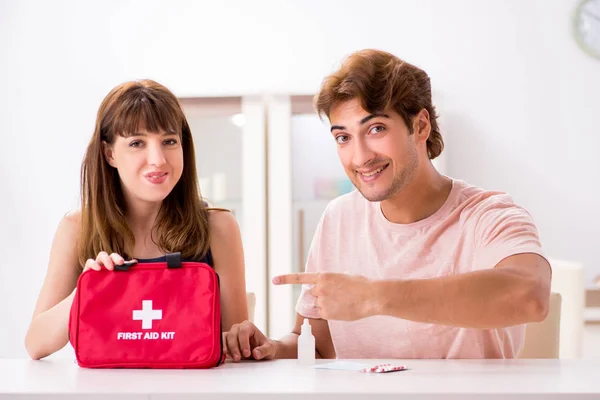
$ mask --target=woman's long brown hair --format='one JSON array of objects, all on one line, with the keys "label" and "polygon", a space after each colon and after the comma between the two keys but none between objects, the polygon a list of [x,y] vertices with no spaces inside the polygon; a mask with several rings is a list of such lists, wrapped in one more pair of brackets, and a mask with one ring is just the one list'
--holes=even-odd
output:
[{"label": "woman's long brown hair", "polygon": [[134,257],[135,238],[126,220],[127,211],[117,170],[109,165],[103,154],[103,142],[109,145],[114,143],[116,135],[126,137],[140,129],[145,129],[150,132],[179,132],[183,151],[184,163],[182,176],[168,196],[163,201],[152,231],[152,239],[163,252],[181,252],[183,258],[198,259],[207,253],[209,246],[209,234],[208,211],[206,204],[202,201],[198,185],[193,141],[190,129],[182,109],[176,97],[165,87],[151,80],[142,80],[122,84],[113,89],[103,101],[99,109],[93,136],[87,148],[81,171],[81,229],[78,244],[78,258],[81,268],[89,258],[95,258],[99,252],[118,253],[126,259]]}]

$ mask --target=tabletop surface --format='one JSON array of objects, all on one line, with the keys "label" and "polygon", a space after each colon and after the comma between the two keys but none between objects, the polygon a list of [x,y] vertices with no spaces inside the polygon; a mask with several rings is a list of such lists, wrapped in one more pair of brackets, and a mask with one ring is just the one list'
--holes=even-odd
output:
[{"label": "tabletop surface", "polygon": [[[600,360],[351,360],[367,365],[389,363],[406,365],[408,369],[404,371],[379,374],[345,370],[328,370],[299,365],[297,360],[280,360],[256,362],[249,361],[238,363],[227,362],[216,368],[205,370],[115,369],[82,369],[71,359],[33,361],[24,359],[0,359],[0,394],[116,394],[145,395],[190,394],[237,395],[269,395],[346,394],[350,395],[407,394],[484,394],[488,395],[567,394],[594,394],[600,398]],[[339,362],[343,360],[318,360],[317,364]]]}]

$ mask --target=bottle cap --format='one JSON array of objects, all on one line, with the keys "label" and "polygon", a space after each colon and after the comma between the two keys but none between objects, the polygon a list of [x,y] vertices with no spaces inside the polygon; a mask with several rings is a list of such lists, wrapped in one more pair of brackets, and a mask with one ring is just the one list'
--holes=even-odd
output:
[{"label": "bottle cap", "polygon": [[301,327],[301,334],[303,335],[305,334],[310,335],[312,334],[311,330],[311,326],[308,319],[306,318],[305,318]]}]

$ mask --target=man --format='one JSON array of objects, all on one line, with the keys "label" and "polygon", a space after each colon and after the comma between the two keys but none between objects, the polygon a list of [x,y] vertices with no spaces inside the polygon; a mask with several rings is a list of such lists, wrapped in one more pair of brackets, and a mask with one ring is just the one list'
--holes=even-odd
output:
[{"label": "man", "polygon": [[308,257],[305,274],[292,274],[274,278],[274,284],[305,284],[297,305],[296,324],[291,334],[277,341],[267,338],[249,321],[235,326],[225,335],[226,350],[235,361],[245,358],[264,359],[297,357],[297,336],[304,318],[309,318],[315,338],[317,358],[513,358],[519,356],[524,343],[525,323],[543,320],[547,314],[551,277],[550,265],[543,256],[538,234],[531,216],[504,193],[487,191],[439,174],[430,161],[442,152],[443,143],[431,97],[430,79],[424,71],[385,52],[366,49],[351,55],[337,72],[326,78],[315,100],[317,111],[329,119],[341,162],[357,190],[333,200],[326,209],[317,228]]}]

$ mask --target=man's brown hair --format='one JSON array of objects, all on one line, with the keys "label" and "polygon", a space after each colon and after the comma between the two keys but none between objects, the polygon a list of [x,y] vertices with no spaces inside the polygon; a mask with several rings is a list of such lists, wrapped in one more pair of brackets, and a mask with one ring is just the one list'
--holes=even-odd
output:
[{"label": "man's brown hair", "polygon": [[363,109],[370,113],[382,112],[390,107],[402,117],[412,134],[412,120],[422,109],[426,109],[429,114],[431,130],[427,143],[428,158],[433,159],[440,155],[444,146],[443,140],[438,126],[436,110],[432,103],[432,99],[430,79],[426,72],[419,68],[406,62],[391,54],[383,51],[368,49],[353,53],[344,62],[339,70],[325,78],[322,84],[320,92],[315,97],[315,107],[319,115],[326,115],[329,119],[331,109],[339,103],[354,99],[359,99]]}]

